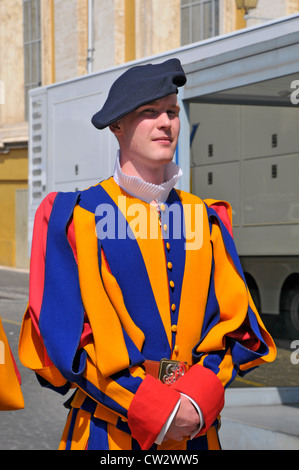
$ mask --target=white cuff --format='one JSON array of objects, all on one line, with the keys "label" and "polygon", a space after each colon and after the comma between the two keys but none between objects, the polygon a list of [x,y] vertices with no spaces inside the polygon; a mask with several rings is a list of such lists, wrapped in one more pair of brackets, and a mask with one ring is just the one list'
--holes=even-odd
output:
[{"label": "white cuff", "polygon": [[166,422],[162,428],[155,442],[156,444],[160,445],[162,442],[170,426],[179,407],[181,400],[179,400],[172,412],[168,418]]},{"label": "white cuff", "polygon": [[[158,446],[162,443],[165,436],[172,422],[180,404],[180,400],[179,400],[166,422],[162,428],[155,442]],[[204,424],[203,417],[201,410],[195,401],[187,395],[181,393],[181,394],[189,399],[195,408],[199,415],[200,421],[199,425],[196,431],[194,431],[190,437],[190,439],[193,439],[200,431]]]}]

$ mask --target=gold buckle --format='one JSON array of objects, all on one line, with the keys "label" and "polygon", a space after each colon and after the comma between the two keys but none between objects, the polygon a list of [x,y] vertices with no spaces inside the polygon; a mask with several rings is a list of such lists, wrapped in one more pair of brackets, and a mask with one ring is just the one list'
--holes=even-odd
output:
[{"label": "gold buckle", "polygon": [[184,375],[187,371],[187,364],[184,362],[165,359],[161,359],[159,369],[158,377],[161,382],[165,384],[170,385],[178,380],[178,378]]}]

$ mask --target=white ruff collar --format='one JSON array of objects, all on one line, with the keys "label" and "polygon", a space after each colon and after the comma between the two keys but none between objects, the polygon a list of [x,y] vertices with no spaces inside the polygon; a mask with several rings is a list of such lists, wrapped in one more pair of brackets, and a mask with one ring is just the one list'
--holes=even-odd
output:
[{"label": "white ruff collar", "polygon": [[181,169],[172,161],[167,164],[165,170],[165,182],[159,185],[147,182],[136,176],[130,176],[123,173],[120,165],[119,156],[119,152],[118,150],[113,177],[117,184],[125,191],[129,194],[148,203],[155,201],[159,204],[166,201],[170,192],[181,177],[183,173]]}]

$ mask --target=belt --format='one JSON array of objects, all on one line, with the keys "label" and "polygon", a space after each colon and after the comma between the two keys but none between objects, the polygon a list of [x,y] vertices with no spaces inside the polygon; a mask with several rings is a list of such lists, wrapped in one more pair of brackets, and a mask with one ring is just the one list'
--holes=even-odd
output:
[{"label": "belt", "polygon": [[181,361],[177,361],[166,359],[162,359],[159,361],[145,360],[143,364],[146,373],[154,377],[159,379],[163,383],[169,385],[173,383],[186,373],[188,369],[187,363]]}]

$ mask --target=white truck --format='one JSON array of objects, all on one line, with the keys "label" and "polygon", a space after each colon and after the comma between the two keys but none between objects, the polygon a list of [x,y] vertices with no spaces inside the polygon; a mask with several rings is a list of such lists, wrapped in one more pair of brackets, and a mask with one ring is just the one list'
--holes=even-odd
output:
[{"label": "white truck", "polygon": [[185,173],[179,185],[181,189],[190,190],[203,198],[225,199],[232,204],[234,236],[249,287],[258,307],[263,314],[283,315],[291,338],[299,338],[299,111],[297,105],[299,70],[299,14],[254,28],[241,30],[231,34],[217,37],[162,54],[83,76],[72,80],[30,91],[29,148],[29,247],[31,242],[33,218],[36,208],[46,194],[52,191],[71,191],[88,187],[112,174],[117,146],[116,140],[109,130],[99,131],[91,125],[90,118],[103,104],[111,84],[127,67],[149,62],[160,62],[171,57],[179,57],[187,74],[187,83],[179,95],[181,110],[181,133],[175,159]]}]

